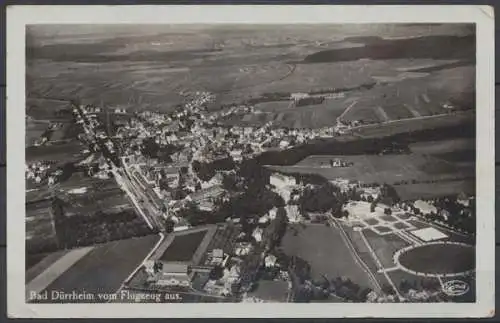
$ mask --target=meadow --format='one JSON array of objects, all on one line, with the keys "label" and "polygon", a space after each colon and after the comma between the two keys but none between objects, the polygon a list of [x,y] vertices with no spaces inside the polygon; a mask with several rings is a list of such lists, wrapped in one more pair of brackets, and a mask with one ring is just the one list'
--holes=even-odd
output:
[{"label": "meadow", "polygon": [[308,225],[306,226],[297,228],[298,235],[294,235],[291,230],[288,230],[283,239],[282,244],[283,251],[289,256],[297,256],[307,261],[311,266],[311,273],[312,279],[321,280],[325,277],[332,279],[339,276],[347,277],[361,286],[373,288],[367,275],[355,261],[353,256],[343,241],[338,228],[324,226],[322,225]]}]

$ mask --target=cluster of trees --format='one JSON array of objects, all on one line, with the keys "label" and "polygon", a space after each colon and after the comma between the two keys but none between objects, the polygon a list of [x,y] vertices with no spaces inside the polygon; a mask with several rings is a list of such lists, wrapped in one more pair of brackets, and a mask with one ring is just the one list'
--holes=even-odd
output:
[{"label": "cluster of trees", "polygon": [[282,238],[284,237],[287,228],[288,220],[285,209],[283,207],[279,207],[276,217],[274,218],[266,229],[265,234],[266,246],[268,250],[273,250],[277,247],[281,245]]},{"label": "cluster of trees", "polygon": [[378,82],[371,82],[369,83],[365,83],[358,86],[350,87],[339,87],[327,88],[316,90],[311,91],[308,93],[312,95],[315,94],[321,94],[338,93],[347,92],[355,90],[368,90],[374,87],[377,83]]},{"label": "cluster of trees", "polygon": [[223,158],[215,160],[211,162],[201,162],[197,160],[192,161],[192,169],[200,179],[204,181],[208,181],[215,176],[217,171],[226,171],[231,170],[235,168],[235,163],[231,157],[226,157],[228,158]]},{"label": "cluster of trees", "polygon": [[226,214],[227,217],[232,216],[243,218],[256,218],[265,214],[274,207],[284,206],[284,201],[279,195],[267,188],[256,189],[249,186],[247,190],[234,195],[227,202],[223,203],[219,209],[219,212]]},{"label": "cluster of trees", "polygon": [[214,212],[202,210],[198,207],[196,203],[190,202],[183,208],[179,211],[177,215],[183,218],[189,222],[192,226],[196,226],[206,224],[213,224],[224,221],[226,216],[222,213],[218,212]]},{"label": "cluster of trees", "polygon": [[302,213],[311,212],[325,212],[332,209],[337,209],[341,208],[343,202],[340,198],[340,189],[332,184],[330,183],[326,183],[318,186],[306,186],[298,200],[299,208]]},{"label": "cluster of trees", "polygon": [[[30,255],[34,255],[42,253],[52,252],[59,249],[59,245],[57,240],[57,236],[55,237],[43,237],[42,239],[30,240],[26,240],[26,253]],[[36,256],[33,256],[33,260],[35,263]],[[30,266],[26,263],[27,268]]]},{"label": "cluster of trees", "polygon": [[260,97],[256,98],[251,98],[247,100],[247,104],[251,104],[249,105],[256,104],[265,102],[278,101],[286,101],[290,99],[290,95],[292,95],[288,92],[274,92],[272,93],[263,93]]},{"label": "cluster of trees", "polygon": [[423,290],[432,291],[436,291],[441,289],[441,286],[438,280],[436,279],[421,278],[421,279],[410,281],[404,279],[400,281],[399,288],[400,292],[404,294],[408,293],[409,290],[414,290],[418,291]]},{"label": "cluster of trees", "polygon": [[296,104],[296,106],[300,107],[301,106],[314,105],[323,103],[325,99],[325,98],[321,96],[319,97],[309,97],[301,99],[300,98]]},{"label": "cluster of trees", "polygon": [[181,150],[183,148],[175,145],[169,144],[162,146],[157,143],[156,142],[154,137],[149,137],[142,140],[141,153],[145,156],[152,158],[157,158],[161,161],[168,162],[172,162],[171,155]]},{"label": "cluster of trees", "polygon": [[371,288],[364,288],[357,284],[353,282],[350,278],[344,277],[336,277],[336,278],[329,280],[325,278],[324,280],[315,282],[313,280],[313,285],[318,287],[329,294],[333,294],[347,301],[354,302],[365,302],[367,295],[371,292]]},{"label": "cluster of trees", "polygon": [[461,180],[468,179],[472,179],[476,177],[472,176],[455,176],[457,177],[442,179],[431,179],[419,180],[415,179],[409,180],[403,180],[394,182],[393,185],[397,186],[400,185],[421,184],[430,184],[447,182]]},{"label": "cluster of trees", "polygon": [[447,215],[446,219],[438,210],[438,214],[433,212],[424,216],[431,221],[440,221],[444,222],[451,227],[457,229],[473,234],[476,232],[476,204],[475,199],[470,199],[468,207],[458,202],[457,197],[441,197],[443,198],[438,198],[433,201],[434,206],[439,210],[447,211]]},{"label": "cluster of trees", "polygon": [[52,205],[55,222],[56,233],[58,242],[58,247],[64,249],[84,246],[132,237],[148,235],[154,232],[145,224],[143,220],[135,214],[134,210],[129,210],[113,213],[106,213],[99,211],[93,214],[81,215],[65,216],[64,211],[64,202],[58,198],[54,198]]}]

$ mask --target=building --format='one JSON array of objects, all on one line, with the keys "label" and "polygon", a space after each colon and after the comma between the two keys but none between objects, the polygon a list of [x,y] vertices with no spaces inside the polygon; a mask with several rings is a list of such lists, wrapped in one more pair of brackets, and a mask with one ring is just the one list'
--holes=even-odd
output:
[{"label": "building", "polygon": [[286,207],[285,205],[286,214],[290,223],[296,223],[302,221],[303,218],[298,207],[298,205],[287,205]]},{"label": "building", "polygon": [[214,267],[225,264],[226,259],[225,255],[233,248],[233,244],[238,232],[237,227],[226,225],[208,225],[200,227],[191,228],[180,231],[175,231],[167,236],[153,252],[149,258],[144,262],[144,269],[147,275],[147,282],[155,286],[164,287],[189,287],[196,274],[209,274]]},{"label": "building", "polygon": [[277,193],[284,199],[285,203],[289,203],[288,202],[291,198],[292,192],[297,183],[294,177],[282,175],[282,174],[275,173],[270,176],[270,184],[274,186],[275,188],[275,192]]},{"label": "building", "polygon": [[270,184],[276,187],[277,188],[282,188],[288,186],[293,186],[297,184],[295,178],[290,176],[286,176],[282,174],[276,173],[275,173],[270,176]]},{"label": "building", "polygon": [[179,286],[190,287],[190,279],[188,265],[181,263],[178,264],[174,263],[170,263],[156,262],[152,260],[147,260],[144,265],[147,273],[153,278],[154,276],[155,284],[162,286]]},{"label": "building", "polygon": [[263,238],[263,229],[258,227],[253,231],[252,235],[257,242],[261,242]]}]

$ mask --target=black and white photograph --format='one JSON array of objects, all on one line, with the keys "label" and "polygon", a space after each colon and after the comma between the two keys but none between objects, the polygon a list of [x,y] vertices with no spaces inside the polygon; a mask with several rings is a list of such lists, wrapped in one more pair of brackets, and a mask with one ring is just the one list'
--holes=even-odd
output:
[{"label": "black and white photograph", "polygon": [[21,236],[25,247],[16,249],[25,266],[16,270],[24,279],[23,301],[28,305],[115,304],[199,304],[251,306],[294,303],[341,307],[348,303],[382,305],[453,303],[457,307],[478,304],[479,275],[492,276],[487,267],[478,268],[478,243],[481,217],[492,223],[495,213],[479,212],[480,204],[478,128],[488,131],[489,123],[478,122],[479,110],[493,110],[492,106],[478,105],[478,28],[475,22],[332,22],[328,23],[177,23],[162,22],[104,23],[32,23],[24,28],[23,104],[15,107],[24,129],[16,138],[19,151],[24,140],[24,178],[17,181],[24,189],[24,213],[18,208],[16,216],[22,227],[9,228],[8,235]]}]

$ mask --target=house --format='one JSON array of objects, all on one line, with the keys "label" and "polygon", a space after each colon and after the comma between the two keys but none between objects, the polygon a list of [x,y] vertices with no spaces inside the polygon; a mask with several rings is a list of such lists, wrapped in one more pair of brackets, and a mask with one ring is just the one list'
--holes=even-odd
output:
[{"label": "house", "polygon": [[261,242],[263,238],[263,229],[257,227],[253,232],[252,235],[257,242]]},{"label": "house", "polygon": [[300,222],[303,218],[298,207],[298,205],[287,205],[286,207],[285,205],[286,214],[288,218],[289,222],[294,223]]},{"label": "house", "polygon": [[270,184],[276,187],[276,188],[280,188],[288,186],[293,186],[297,184],[295,178],[290,176],[286,176],[278,173],[275,173],[270,176]]},{"label": "house", "polygon": [[265,261],[265,267],[267,268],[271,268],[276,266],[277,258],[276,256],[270,254],[265,258],[264,263]]},{"label": "house", "polygon": [[188,265],[183,263],[175,263],[155,262],[151,260],[147,260],[144,264],[145,269],[148,274],[155,277],[154,281],[156,285],[165,286],[182,286],[186,287],[190,286],[190,279],[188,269]]},{"label": "house", "polygon": [[261,216],[258,221],[258,223],[263,224],[268,223],[270,220],[269,215],[266,214],[266,215]]},{"label": "house", "polygon": [[221,265],[224,260],[224,253],[222,249],[218,248],[212,250],[212,259],[211,263],[214,265]]},{"label": "house", "polygon": [[286,140],[281,140],[279,144],[279,146],[281,149],[285,149],[289,147],[290,146],[290,142]]}]

